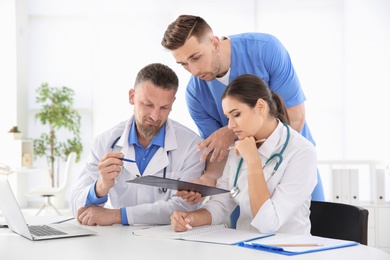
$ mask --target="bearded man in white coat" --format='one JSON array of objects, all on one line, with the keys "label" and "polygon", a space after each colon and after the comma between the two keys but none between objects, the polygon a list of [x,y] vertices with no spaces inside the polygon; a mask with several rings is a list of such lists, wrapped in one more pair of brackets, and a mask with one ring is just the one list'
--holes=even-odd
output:
[{"label": "bearded man in white coat", "polygon": [[[78,180],[73,187],[71,195],[71,208],[76,219],[83,225],[142,224],[170,224],[170,217],[175,210],[186,211],[191,211],[197,208],[197,204],[192,205],[176,195],[176,191],[150,186],[125,182],[141,176],[151,175],[173,179],[190,180],[199,179],[206,165],[200,159],[200,155],[197,151],[197,144],[203,140],[193,131],[181,124],[168,118],[173,105],[178,87],[178,78],[174,71],[167,66],[159,63],[153,63],[141,69],[137,75],[134,86],[129,92],[129,102],[134,108],[134,114],[128,121],[122,122],[95,138],[88,158]],[[112,206],[106,208],[108,200]]]}]

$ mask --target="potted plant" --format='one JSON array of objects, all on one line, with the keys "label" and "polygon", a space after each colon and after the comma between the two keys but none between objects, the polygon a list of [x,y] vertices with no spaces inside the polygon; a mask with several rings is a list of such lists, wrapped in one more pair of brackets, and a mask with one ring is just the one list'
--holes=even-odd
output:
[{"label": "potted plant", "polygon": [[81,118],[77,111],[73,108],[73,102],[74,90],[64,86],[60,88],[56,87],[49,87],[48,83],[43,83],[36,91],[36,103],[42,104],[42,108],[35,116],[42,124],[48,126],[48,131],[41,134],[39,138],[34,139],[34,153],[36,157],[46,157],[48,164],[51,177],[52,187],[57,186],[58,182],[55,186],[55,176],[59,173],[55,171],[55,166],[56,160],[58,169],[61,160],[65,161],[69,153],[73,151],[77,153],[76,163],[80,160],[80,156],[83,148],[80,136],[80,120]]}]

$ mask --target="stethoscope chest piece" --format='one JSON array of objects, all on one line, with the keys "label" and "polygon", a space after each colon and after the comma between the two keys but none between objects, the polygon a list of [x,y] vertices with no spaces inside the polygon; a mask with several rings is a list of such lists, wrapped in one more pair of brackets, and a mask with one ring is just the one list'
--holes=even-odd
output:
[{"label": "stethoscope chest piece", "polygon": [[239,188],[236,186],[231,189],[230,194],[231,198],[235,198],[237,196],[239,192]]},{"label": "stethoscope chest piece", "polygon": [[233,187],[230,192],[230,194],[231,198],[235,198],[240,191],[238,187],[237,188],[237,183],[238,175],[240,171],[243,161],[243,158],[241,158],[238,165],[236,173]]},{"label": "stethoscope chest piece", "polygon": [[165,193],[167,192],[167,188],[163,188],[162,187],[158,188],[158,191],[160,194]]}]

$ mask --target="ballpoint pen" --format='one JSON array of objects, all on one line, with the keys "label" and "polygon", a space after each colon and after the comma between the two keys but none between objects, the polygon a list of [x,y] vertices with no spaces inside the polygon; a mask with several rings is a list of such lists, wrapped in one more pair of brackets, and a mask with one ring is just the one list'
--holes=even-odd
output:
[{"label": "ballpoint pen", "polygon": [[125,158],[120,158],[120,160],[128,162],[132,162],[134,163],[137,161]]},{"label": "ballpoint pen", "polygon": [[[124,158],[120,158],[120,160],[127,162],[136,163],[136,162],[137,161],[126,158],[122,157]],[[115,182],[116,182],[119,177],[117,177],[116,179],[115,177]]]},{"label": "ballpoint pen", "polygon": [[310,247],[323,246],[323,244],[315,243],[291,243],[293,244],[287,243],[289,244],[268,244],[269,246],[286,247]]}]

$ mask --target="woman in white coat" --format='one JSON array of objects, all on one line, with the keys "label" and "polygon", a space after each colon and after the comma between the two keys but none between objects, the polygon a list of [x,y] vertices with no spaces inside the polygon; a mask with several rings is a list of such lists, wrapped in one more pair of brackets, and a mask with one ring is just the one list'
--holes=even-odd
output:
[{"label": "woman in white coat", "polygon": [[[181,198],[176,196],[176,191],[125,182],[141,176],[152,175],[174,179],[189,180],[198,179],[206,166],[200,160],[200,155],[197,151],[197,145],[202,139],[194,132],[188,128],[168,118],[174,101],[178,86],[178,79],[174,71],[164,65],[157,63],[144,67],[137,75],[134,88],[129,91],[129,103],[134,106],[134,115],[128,121],[124,122],[101,134],[94,139],[88,159],[78,181],[74,185],[71,196],[71,206],[73,213],[81,224],[90,225],[135,224],[169,224],[171,215],[174,210],[195,210],[199,205],[191,205]],[[122,156],[136,161],[134,162],[122,161]],[[111,207],[104,207],[110,198]]]},{"label": "woman in white coat", "polygon": [[258,77],[247,74],[238,77],[229,84],[222,96],[222,104],[223,110],[229,121],[228,127],[233,130],[238,139],[232,148],[222,176],[217,182],[217,187],[232,190],[228,193],[212,196],[200,209],[191,212],[175,211],[171,218],[171,225],[175,231],[184,231],[196,226],[221,223],[239,204],[240,208],[240,215],[237,222],[237,229],[256,230],[261,233],[273,233],[277,232],[297,234],[310,234],[310,208],[311,195],[317,181],[317,163],[315,147],[307,140],[289,126],[289,120],[285,106],[280,96],[270,90],[268,86]]}]

